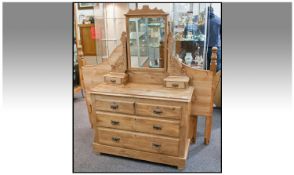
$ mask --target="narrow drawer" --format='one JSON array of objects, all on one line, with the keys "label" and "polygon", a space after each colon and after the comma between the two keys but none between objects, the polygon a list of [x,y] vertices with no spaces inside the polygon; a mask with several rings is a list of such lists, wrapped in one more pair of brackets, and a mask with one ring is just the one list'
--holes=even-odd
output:
[{"label": "narrow drawer", "polygon": [[188,87],[189,77],[185,76],[168,76],[168,77],[164,79],[165,85],[168,88],[178,88],[183,89]]},{"label": "narrow drawer", "polygon": [[136,103],[136,114],[139,115],[146,116],[159,117],[176,119],[180,119],[181,117],[181,107],[177,106],[171,106],[159,105],[143,103]]},{"label": "narrow drawer", "polygon": [[186,88],[186,86],[185,82],[166,82],[166,87],[169,88],[177,88],[182,89]]},{"label": "narrow drawer", "polygon": [[179,135],[179,121],[171,121],[159,119],[155,119],[143,117],[140,117],[136,118],[134,127],[136,131],[154,134],[161,135],[176,137],[180,136]]},{"label": "narrow drawer", "polygon": [[116,113],[134,114],[134,102],[128,101],[109,100],[102,99],[96,99],[96,109],[99,110],[104,111],[108,111]]},{"label": "narrow drawer", "polygon": [[134,123],[135,121],[133,117],[129,117],[126,115],[119,114],[115,114],[100,112],[96,112],[96,122],[97,126],[103,127],[120,129],[129,130],[134,130]]},{"label": "narrow drawer", "polygon": [[122,84],[122,79],[118,77],[113,77],[105,76],[104,79],[105,82],[111,84]]},{"label": "narrow drawer", "polygon": [[123,73],[112,73],[104,75],[104,82],[110,84],[124,84],[126,83],[128,78],[127,74]]},{"label": "narrow drawer", "polygon": [[98,137],[99,143],[114,146],[132,149],[163,154],[175,156],[179,156],[178,155],[179,140],[177,139],[170,138],[150,135],[147,134],[137,133],[127,131],[123,131],[111,129],[102,128],[98,128]]}]

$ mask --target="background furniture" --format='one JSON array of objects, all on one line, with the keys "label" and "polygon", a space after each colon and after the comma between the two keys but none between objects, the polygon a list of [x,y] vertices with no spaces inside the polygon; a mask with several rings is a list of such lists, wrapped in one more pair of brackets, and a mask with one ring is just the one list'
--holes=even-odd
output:
[{"label": "background furniture", "polygon": [[83,52],[84,56],[96,56],[96,43],[95,39],[92,38],[91,33],[91,27],[94,27],[94,24],[80,24],[79,27],[80,27],[80,31],[81,43],[83,47]]}]

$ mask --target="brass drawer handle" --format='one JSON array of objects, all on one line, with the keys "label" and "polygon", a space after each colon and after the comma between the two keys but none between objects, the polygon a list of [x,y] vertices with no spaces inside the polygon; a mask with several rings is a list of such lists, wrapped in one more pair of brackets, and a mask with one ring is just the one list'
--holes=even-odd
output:
[{"label": "brass drawer handle", "polygon": [[171,85],[176,88],[177,87],[180,85],[175,83]]},{"label": "brass drawer handle", "polygon": [[152,146],[155,148],[159,149],[161,146],[160,144],[152,143]]},{"label": "brass drawer handle", "polygon": [[118,103],[117,105],[114,101],[114,103],[112,103],[110,107],[112,108],[110,109],[116,110],[114,109],[118,109]]},{"label": "brass drawer handle", "polygon": [[152,111],[154,112],[152,113],[157,114],[161,114],[162,112],[158,107]]},{"label": "brass drawer handle", "polygon": [[118,137],[112,137],[112,141],[117,142],[121,141],[120,140],[120,138]]},{"label": "brass drawer handle", "polygon": [[111,120],[111,124],[114,125],[119,125],[120,122],[118,121]]},{"label": "brass drawer handle", "polygon": [[162,129],[161,126],[157,125],[153,125],[153,129],[157,130],[161,130]]},{"label": "brass drawer handle", "polygon": [[116,80],[115,79],[111,79],[110,82],[115,83],[116,83]]}]

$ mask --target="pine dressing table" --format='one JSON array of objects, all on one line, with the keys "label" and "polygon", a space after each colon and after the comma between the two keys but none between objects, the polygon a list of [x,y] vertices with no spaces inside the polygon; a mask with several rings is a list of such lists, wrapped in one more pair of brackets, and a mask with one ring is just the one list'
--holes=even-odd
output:
[{"label": "pine dressing table", "polygon": [[93,126],[94,135],[93,148],[95,152],[110,154],[176,166],[180,169],[184,168],[188,157],[189,145],[196,141],[197,115],[206,115],[206,120],[205,143],[208,144],[210,136],[212,112],[213,94],[213,83],[215,78],[216,58],[216,49],[213,49],[211,70],[196,70],[182,64],[181,60],[173,56],[173,40],[172,33],[169,33],[167,19],[168,14],[161,10],[157,9],[150,9],[146,5],[141,9],[129,10],[126,17],[127,32],[123,32],[121,36],[121,45],[116,48],[110,57],[111,72],[104,76],[104,81],[91,89],[90,95],[91,99],[90,110],[91,108],[91,122]]}]

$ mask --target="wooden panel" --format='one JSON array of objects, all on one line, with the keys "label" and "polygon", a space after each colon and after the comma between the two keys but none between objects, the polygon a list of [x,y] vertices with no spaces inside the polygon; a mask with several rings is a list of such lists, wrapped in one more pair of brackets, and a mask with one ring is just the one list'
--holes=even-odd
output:
[{"label": "wooden panel", "polygon": [[135,120],[135,124],[134,126],[136,131],[154,134],[170,136],[174,137],[178,137],[179,135],[179,122],[177,121],[172,121],[159,119],[155,119],[143,117],[137,117]]},{"label": "wooden panel", "polygon": [[193,69],[185,65],[183,65],[186,71],[187,75],[191,78],[190,85],[194,87],[193,101],[192,104],[192,115],[211,115],[211,114],[213,110],[212,106],[213,106],[213,78],[213,73],[212,71],[202,70]]},{"label": "wooden panel", "polygon": [[117,113],[123,113],[130,114],[134,114],[134,102],[127,101],[109,100],[100,99],[96,99],[96,104],[95,106],[97,110],[106,111]]},{"label": "wooden panel", "polygon": [[115,114],[102,112],[96,112],[96,122],[97,126],[104,127],[120,129],[130,130],[134,130],[135,117],[130,117],[126,115],[119,114]]},{"label": "wooden panel", "polygon": [[163,118],[180,119],[181,117],[181,107],[177,106],[158,105],[155,103],[156,104],[140,103],[136,103],[136,113],[137,115],[148,116],[156,117],[161,118],[161,117]]},{"label": "wooden panel", "polygon": [[111,67],[107,62],[103,62],[103,63],[93,66],[84,66],[82,67],[82,71],[84,86],[86,91],[88,91],[95,86],[104,81],[104,75],[110,72],[111,68]]},{"label": "wooden panel", "polygon": [[129,77],[129,81],[133,83],[150,84],[155,84],[162,85],[164,83],[163,79],[169,75],[165,72],[156,72],[148,71],[150,72],[138,71],[128,71]]},{"label": "wooden panel", "polygon": [[94,24],[89,24],[91,25],[80,25],[80,32],[81,40],[84,56],[95,56],[96,54],[96,42],[91,36],[91,29],[92,25],[94,28]]},{"label": "wooden panel", "polygon": [[98,138],[99,143],[109,145],[120,147],[133,149],[157,153],[170,155],[177,156],[178,152],[179,140],[166,137],[156,136],[147,134],[131,132],[127,131],[116,130],[103,128],[98,128]]}]

